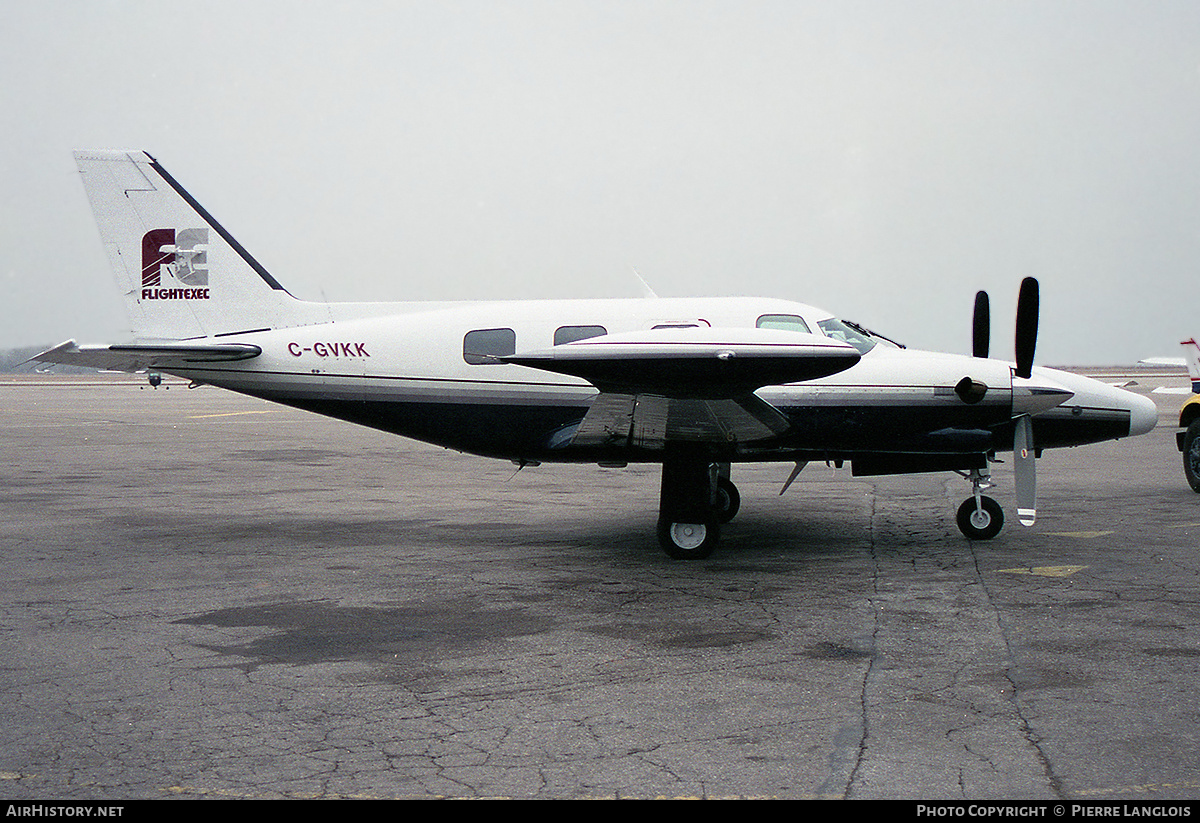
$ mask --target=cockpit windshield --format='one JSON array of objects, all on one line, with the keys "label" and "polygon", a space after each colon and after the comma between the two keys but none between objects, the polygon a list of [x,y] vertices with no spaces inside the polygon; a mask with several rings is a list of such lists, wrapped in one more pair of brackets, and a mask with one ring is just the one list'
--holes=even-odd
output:
[{"label": "cockpit windshield", "polygon": [[832,318],[818,322],[818,326],[826,336],[845,342],[855,347],[861,355],[871,351],[880,342],[899,348],[904,348],[904,346],[865,328],[856,323],[835,318]]}]

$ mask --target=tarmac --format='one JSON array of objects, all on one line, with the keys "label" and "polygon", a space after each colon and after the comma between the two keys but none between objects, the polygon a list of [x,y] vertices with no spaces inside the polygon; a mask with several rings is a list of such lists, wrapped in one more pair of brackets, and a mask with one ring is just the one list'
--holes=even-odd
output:
[{"label": "tarmac", "polygon": [[1005,506],[1009,524],[994,541],[968,542],[953,521],[971,486],[955,474],[854,479],[849,470],[810,464],[782,497],[790,464],[734,466],[743,508],[707,562],[672,561],[655,544],[658,467],[517,466],[455,453],[218,390],[114,376],[0,378],[0,575],[0,796],[11,800],[187,798],[798,798],[1085,801],[1200,799],[1200,558],[1200,499],[1185,482],[1173,432],[1188,380],[1182,371],[1134,369],[1104,375],[1158,401],[1160,426],[1145,437],[1047,453],[1038,461],[1039,522],[1027,529],[1015,521],[1011,461],[996,468],[993,495]]}]

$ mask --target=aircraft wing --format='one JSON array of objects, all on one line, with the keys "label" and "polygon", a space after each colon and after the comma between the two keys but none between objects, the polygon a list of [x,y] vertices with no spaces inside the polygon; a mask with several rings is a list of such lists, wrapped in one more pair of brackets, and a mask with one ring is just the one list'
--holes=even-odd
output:
[{"label": "aircraft wing", "polygon": [[253,344],[239,343],[199,343],[167,342],[151,344],[79,345],[72,339],[30,358],[42,362],[84,366],[98,369],[135,372],[150,368],[164,369],[185,368],[190,364],[233,361],[249,359],[261,355],[261,348]]},{"label": "aircraft wing", "polygon": [[677,398],[726,399],[747,394],[760,387],[815,379],[843,371],[859,361],[859,351],[846,343],[822,336],[770,329],[720,329],[689,327],[604,335],[546,349],[501,357],[506,362],[584,378],[604,392],[635,394],[645,393]]},{"label": "aircraft wing", "polygon": [[785,433],[791,425],[782,413],[753,393],[759,387],[809,380],[840,372],[857,363],[861,355],[853,347],[829,338],[780,330],[688,328],[655,330],[595,337],[548,349],[503,357],[503,361],[584,378],[602,391],[574,432],[564,432],[565,445],[625,445],[660,449],[668,440],[728,444],[762,440]]}]

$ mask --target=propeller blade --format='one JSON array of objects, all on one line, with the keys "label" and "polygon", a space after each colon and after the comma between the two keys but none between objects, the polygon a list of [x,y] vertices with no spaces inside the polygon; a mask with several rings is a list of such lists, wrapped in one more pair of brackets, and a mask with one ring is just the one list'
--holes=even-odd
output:
[{"label": "propeller blade", "polygon": [[1039,300],[1039,289],[1038,280],[1028,276],[1022,282],[1019,294],[1016,319],[1015,351],[1016,359],[1016,373],[1018,377],[1029,378],[1031,375],[1038,330]]},{"label": "propeller blade", "polygon": [[990,337],[990,306],[988,294],[984,290],[976,293],[972,328],[973,336],[973,356],[979,358],[987,358],[989,353]]},{"label": "propeller blade", "polygon": [[1016,425],[1014,439],[1014,465],[1015,483],[1019,520],[1023,526],[1032,526],[1036,519],[1036,479],[1035,452],[1033,440],[1032,419],[1029,415],[1021,415],[1015,419]]}]

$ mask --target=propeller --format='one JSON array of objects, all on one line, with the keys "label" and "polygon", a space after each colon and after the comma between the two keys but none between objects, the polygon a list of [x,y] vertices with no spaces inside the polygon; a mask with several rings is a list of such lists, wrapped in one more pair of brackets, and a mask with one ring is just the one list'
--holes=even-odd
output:
[{"label": "propeller", "polygon": [[[1033,436],[1032,416],[1028,413],[1022,413],[1015,418],[1014,446],[1014,478],[1018,508],[1018,517],[1023,526],[1032,526],[1036,519],[1036,452]],[[1015,351],[1016,360],[1015,377],[1028,380],[1031,376],[1037,335],[1040,304],[1038,280],[1028,276],[1021,282],[1016,315]]]},{"label": "propeller", "polygon": [[[988,357],[990,341],[990,308],[988,295],[984,290],[976,293],[972,325],[972,357],[985,359]],[[965,376],[955,387],[955,391],[961,400],[969,405],[979,402],[987,392],[986,384]]]},{"label": "propeller", "polygon": [[[1038,330],[1040,305],[1039,284],[1035,278],[1027,277],[1021,283],[1017,307],[1015,341],[1016,376],[1027,379],[1031,377]],[[977,358],[988,358],[990,338],[990,301],[986,291],[978,291],[975,298],[972,326],[972,355]]]},{"label": "propeller", "polygon": [[972,340],[973,344],[972,351],[974,357],[987,359],[989,353],[990,333],[990,306],[987,292],[981,291],[976,293],[972,330]]},{"label": "propeller", "polygon": [[1019,521],[1025,526],[1032,526],[1036,519],[1036,475],[1032,420],[1030,415],[1024,414],[1017,417],[1014,438],[1014,477]]},{"label": "propeller", "polygon": [[[1055,387],[1030,384],[1036,343],[1040,308],[1039,285],[1036,279],[1029,277],[1021,282],[1016,314],[1015,351],[1016,364],[1013,371],[1014,427],[1014,475],[1019,521],[1027,527],[1036,521],[1036,448],[1033,437],[1032,413],[1062,402],[1070,394],[1065,390],[1055,392]],[[987,293],[981,290],[976,294],[972,326],[972,355],[977,358],[988,358],[990,342],[990,305]],[[975,403],[982,399],[987,390],[986,385],[965,377],[954,389],[964,403]],[[1022,394],[1019,407],[1017,403],[1018,388]]]},{"label": "propeller", "polygon": [[1015,350],[1016,362],[1016,376],[1028,379],[1031,375],[1038,330],[1039,298],[1039,288],[1038,281],[1030,276],[1022,281],[1019,293],[1016,320]]}]

